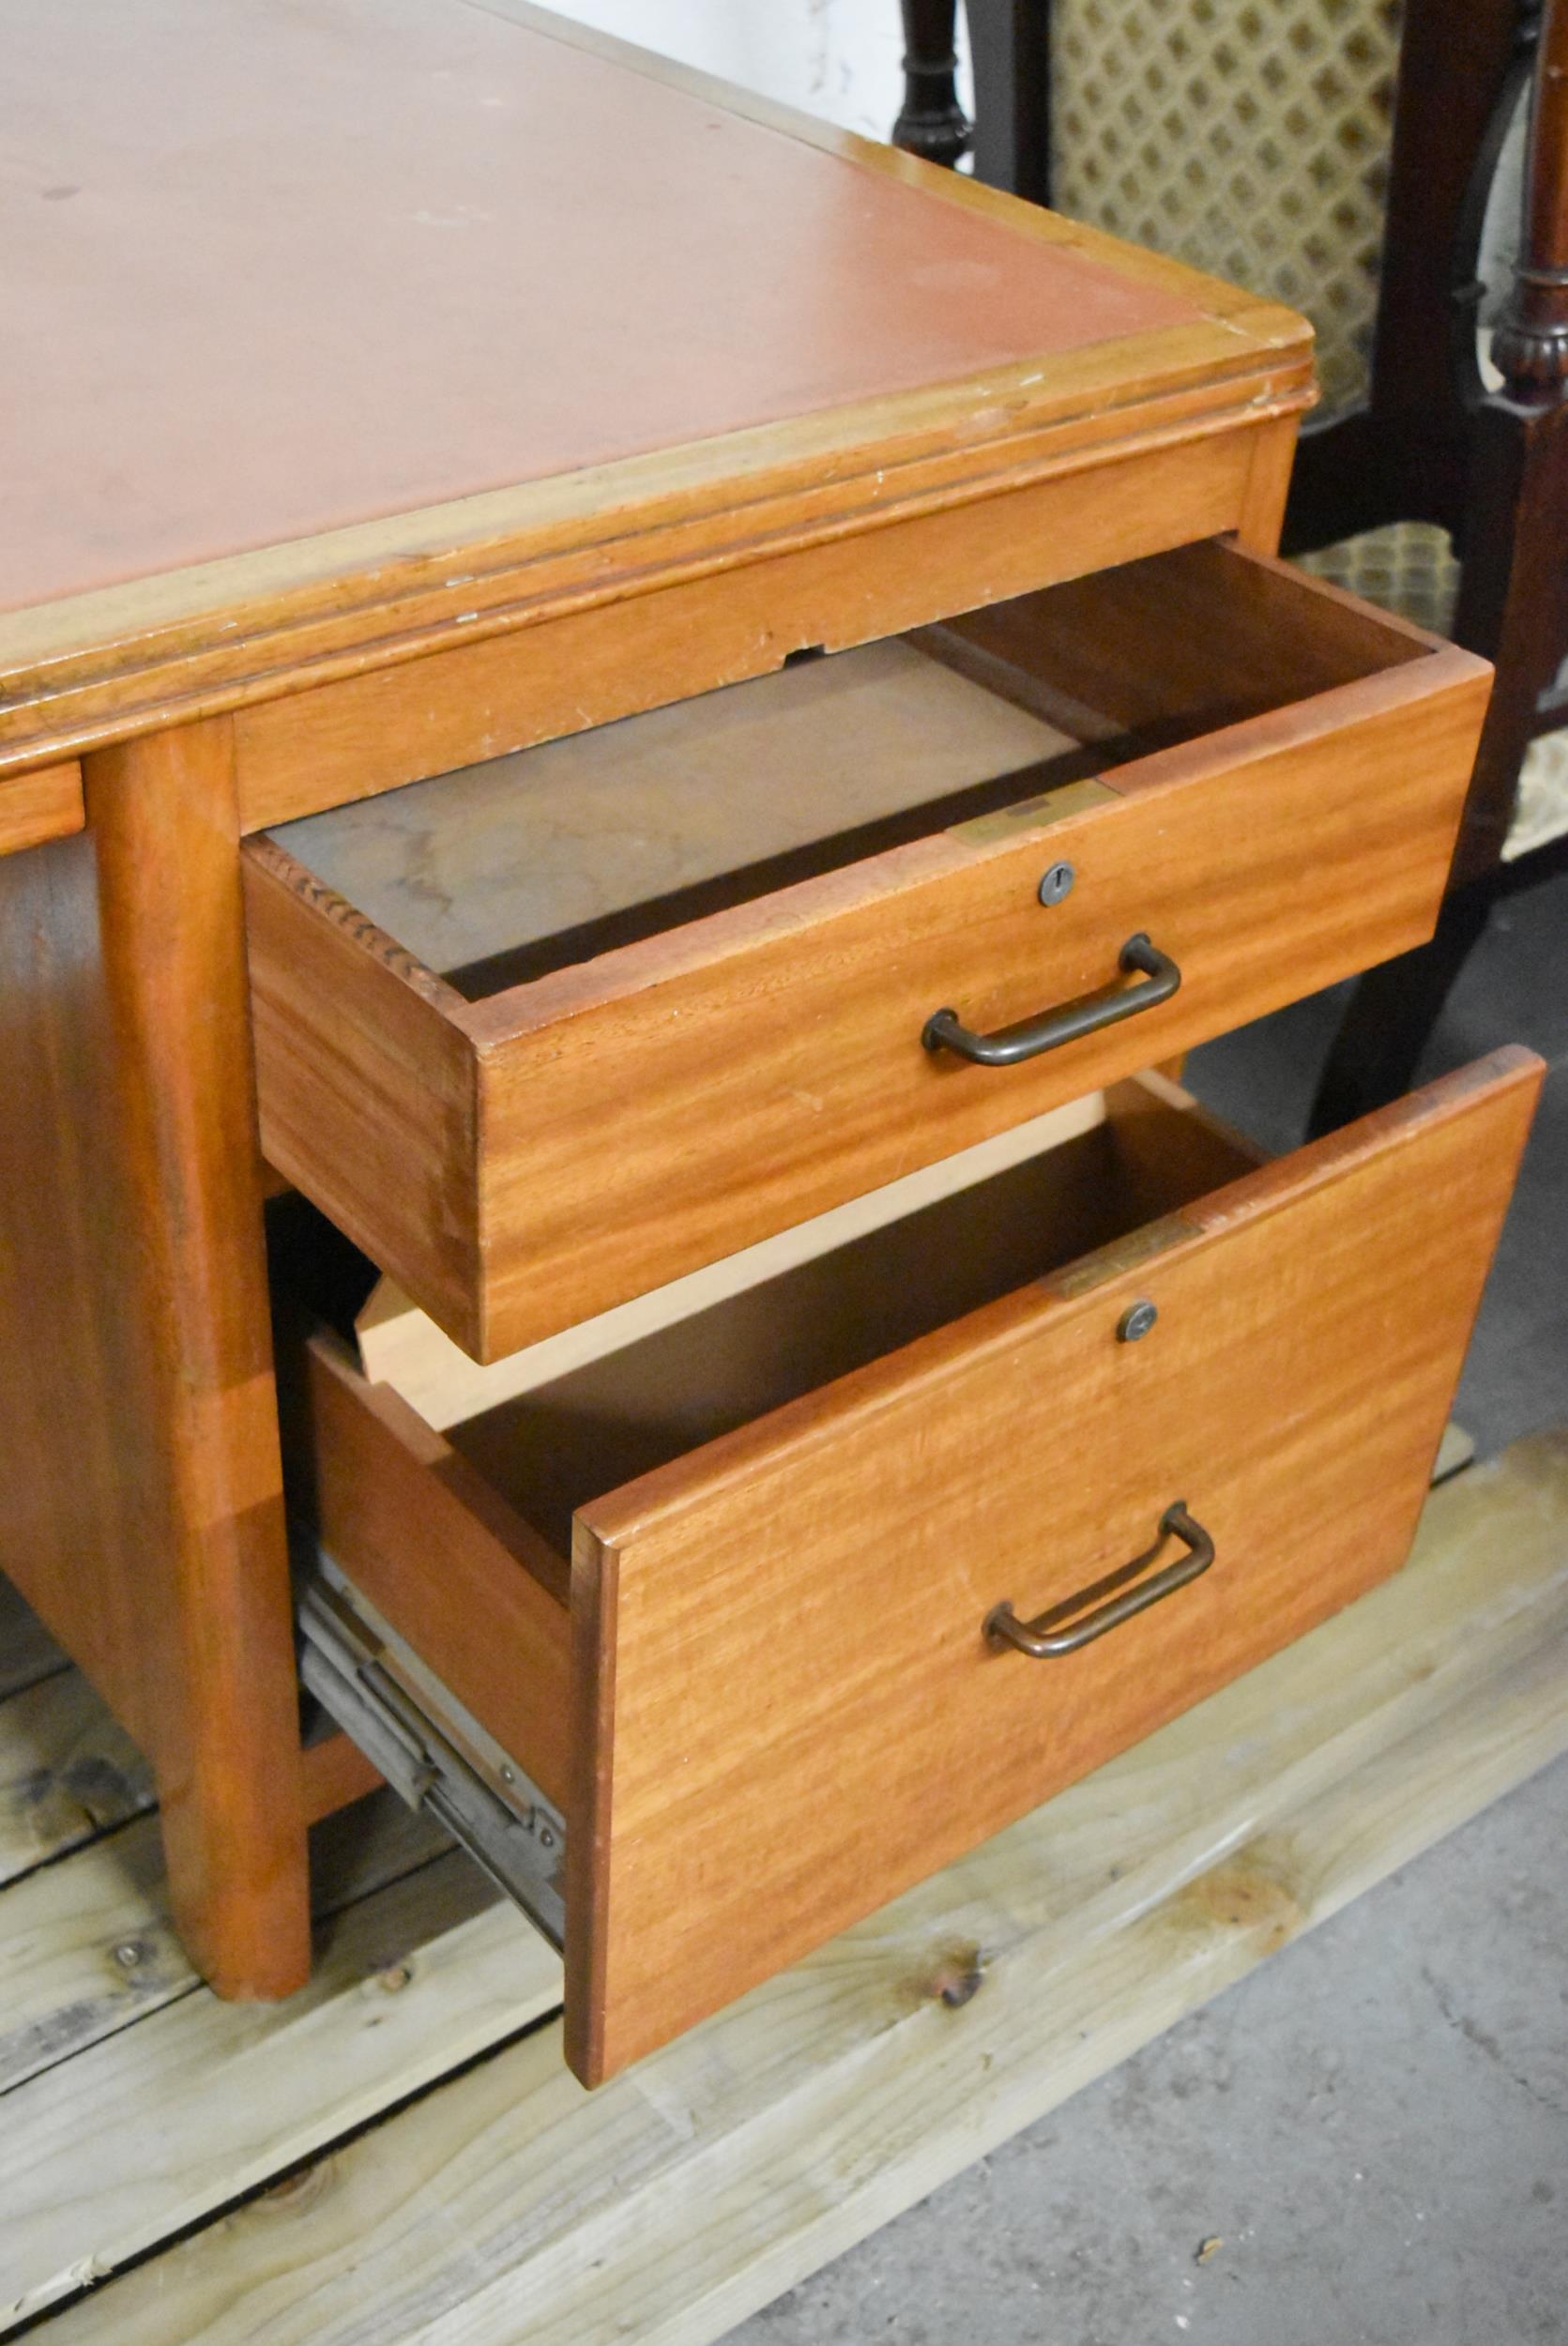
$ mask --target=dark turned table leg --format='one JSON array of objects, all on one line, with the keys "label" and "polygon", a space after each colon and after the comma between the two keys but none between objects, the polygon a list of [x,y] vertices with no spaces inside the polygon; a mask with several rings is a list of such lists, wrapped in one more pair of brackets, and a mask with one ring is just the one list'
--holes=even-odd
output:
[{"label": "dark turned table leg", "polygon": [[1482,934],[1503,876],[1500,861],[1525,754],[1533,737],[1546,728],[1540,699],[1568,645],[1568,579],[1561,545],[1568,520],[1568,0],[1546,0],[1541,14],[1520,252],[1515,282],[1494,336],[1492,355],[1505,380],[1482,401],[1469,428],[1464,573],[1454,632],[1459,641],[1497,662],[1498,676],[1457,845],[1450,891],[1431,943],[1363,977],[1332,1048],[1313,1110],[1312,1131],[1330,1130],[1405,1091],[1466,958]]},{"label": "dark turned table leg", "polygon": [[906,48],[904,67],[906,98],[893,129],[893,144],[932,162],[951,167],[970,149],[970,125],[957,99],[955,46],[956,0],[903,0],[902,10]]}]

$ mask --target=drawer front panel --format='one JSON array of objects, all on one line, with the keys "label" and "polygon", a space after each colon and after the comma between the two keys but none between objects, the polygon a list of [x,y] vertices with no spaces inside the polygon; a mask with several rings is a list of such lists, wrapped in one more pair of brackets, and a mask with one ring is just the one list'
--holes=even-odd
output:
[{"label": "drawer front panel", "polygon": [[[267,1155],[478,1359],[493,1360],[1420,942],[1436,916],[1488,686],[1484,665],[1233,549],[1199,546],[1111,586],[1089,581],[1012,608],[995,645],[979,620],[963,656],[1030,691],[1020,647],[1035,642],[1043,671],[1096,695],[1116,725],[1197,735],[1103,771],[471,1001],[270,840],[247,848],[249,909],[263,1139]],[[1079,1033],[1013,1065],[979,1065],[922,1041],[935,1012],[982,1036],[1088,1001]],[[1128,940],[1145,934],[1155,952],[1143,975],[1128,969]],[[1110,992],[1137,987],[1133,1013],[1107,1024]],[[1072,882],[1040,896],[1043,875],[1063,864]],[[1175,965],[1179,988],[1148,974]]]},{"label": "drawer front panel", "polygon": [[[568,1859],[569,2028],[573,2066],[592,2082],[685,2028],[1320,1621],[1404,1560],[1516,1165],[1541,1071],[1527,1053],[1502,1053],[653,1473],[579,1513],[572,1592],[578,1781]],[[1173,1585],[1092,1642],[1036,1658],[984,1633],[996,1607],[1032,1622],[1080,1598],[1043,1636],[1148,1587],[1156,1573]],[[1111,1578],[1154,1545],[1177,1501],[1187,1509],[1134,1583]],[[1152,1304],[1152,1325],[1128,1341],[1126,1314]]]},{"label": "drawer front panel", "polygon": [[[733,952],[682,964],[683,937],[669,938],[663,971],[608,1000],[581,999],[603,970],[565,973],[540,1026],[489,1047],[481,1074],[484,1321],[470,1330],[490,1358],[1154,1062],[1422,941],[1439,904],[1483,699],[1473,686],[1459,697],[1402,694],[1403,706],[1302,729],[1284,717],[1261,722],[1232,746],[1195,744],[1127,770],[1094,804],[1003,830],[1001,819],[900,851],[881,891],[838,906],[827,881],[790,891]],[[1118,985],[1123,947],[1140,933],[1181,972],[1176,994],[1015,1066],[981,1067],[921,1042],[933,1013],[950,1006],[971,1030],[999,1030]],[[1063,861],[1074,869],[1071,893],[1048,908],[1038,901],[1043,874]]]}]

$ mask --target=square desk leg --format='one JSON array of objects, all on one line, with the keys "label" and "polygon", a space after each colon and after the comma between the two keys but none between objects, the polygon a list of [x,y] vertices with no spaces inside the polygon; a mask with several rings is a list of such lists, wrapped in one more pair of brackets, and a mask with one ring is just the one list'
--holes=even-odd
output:
[{"label": "square desk leg", "polygon": [[0,1123],[0,1408],[11,1455],[0,1491],[0,1561],[152,1760],[159,1786],[175,1922],[193,1958],[221,1994],[274,1997],[302,1983],[311,1960],[297,1711],[253,1101],[231,724],[219,718],[114,747],[85,760],[86,831],[0,861],[0,1060],[8,1097]]}]

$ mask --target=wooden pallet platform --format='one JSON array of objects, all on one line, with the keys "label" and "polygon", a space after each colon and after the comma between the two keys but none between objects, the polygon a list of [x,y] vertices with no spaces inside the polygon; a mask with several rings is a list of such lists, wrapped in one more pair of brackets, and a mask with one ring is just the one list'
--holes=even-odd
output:
[{"label": "wooden pallet platform", "polygon": [[598,2095],[586,2096],[560,2063],[556,1958],[434,1834],[379,1797],[322,1829],[315,1856],[322,1958],[312,1988],[281,2008],[222,2006],[193,1978],[168,1929],[145,1775],[78,1678],[22,1618],[0,1618],[0,2330],[27,2323],[47,2346],[704,2346],[1568,1749],[1568,1431],[1534,1438],[1435,1490],[1408,1571],[1275,1660]]}]

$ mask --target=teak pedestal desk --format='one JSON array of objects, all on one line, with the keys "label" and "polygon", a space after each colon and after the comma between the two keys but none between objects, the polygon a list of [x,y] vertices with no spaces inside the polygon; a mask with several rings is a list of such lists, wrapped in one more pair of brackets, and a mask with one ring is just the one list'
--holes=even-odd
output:
[{"label": "teak pedestal desk", "polygon": [[449,1819],[566,1946],[570,2058],[590,2083],[689,2024],[1307,1627],[1403,1561],[1513,1176],[1540,1070],[1509,1051],[1269,1168],[1149,1067],[1430,933],[1488,685],[1484,665],[1271,560],[1311,353],[1296,316],[902,157],[780,114],[508,0],[87,0],[68,11],[25,2],[7,19],[8,525],[0,541],[0,1413],[8,1431],[0,1559],[154,1760],[179,1928],[221,1993],[282,1996],[307,1974],[306,1825],[387,1774]]}]

